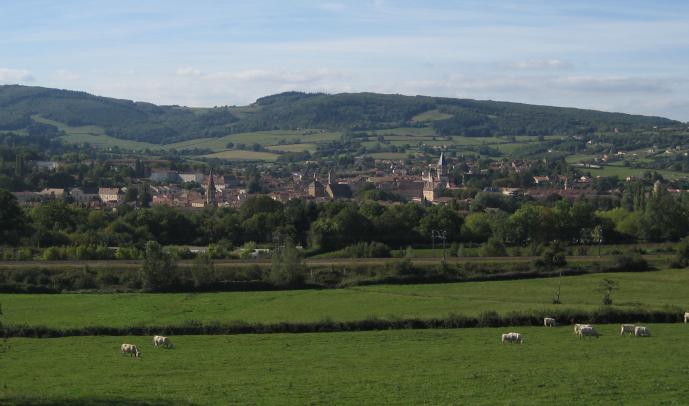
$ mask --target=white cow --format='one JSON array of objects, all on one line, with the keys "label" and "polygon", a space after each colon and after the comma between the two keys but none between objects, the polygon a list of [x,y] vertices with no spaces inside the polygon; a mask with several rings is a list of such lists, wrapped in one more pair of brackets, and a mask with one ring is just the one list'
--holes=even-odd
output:
[{"label": "white cow", "polygon": [[126,354],[130,354],[130,357],[134,356],[135,357],[140,357],[141,354],[137,346],[132,344],[123,343],[121,346],[121,353],[122,355]]},{"label": "white cow", "polygon": [[635,326],[631,324],[622,324],[621,327],[620,331],[620,335],[624,335],[626,333],[630,333],[628,334],[633,335],[634,334]]},{"label": "white cow", "polygon": [[574,333],[575,335],[579,335],[581,328],[586,327],[592,327],[591,325],[587,324],[575,324],[574,327]]},{"label": "white cow", "polygon": [[689,323],[689,312],[685,312],[684,317],[684,323]]},{"label": "white cow", "polygon": [[513,332],[509,332],[511,333],[502,334],[501,341],[503,343],[507,342],[512,343],[517,343],[522,344],[523,342],[523,338],[520,333]]},{"label": "white cow", "polygon": [[545,317],[543,320],[545,328],[546,327],[555,327],[557,323],[555,318],[549,317]]},{"label": "white cow", "polygon": [[153,337],[153,342],[155,347],[162,346],[166,347],[167,348],[173,348],[174,346],[168,337],[164,336],[159,336],[157,335]]},{"label": "white cow", "polygon": [[600,334],[595,330],[595,328],[589,325],[581,326],[578,333],[579,337],[579,338],[588,337],[594,337],[598,338]]},{"label": "white cow", "polygon": [[647,337],[651,336],[650,330],[647,327],[643,326],[636,326],[634,330],[634,336],[639,337]]}]

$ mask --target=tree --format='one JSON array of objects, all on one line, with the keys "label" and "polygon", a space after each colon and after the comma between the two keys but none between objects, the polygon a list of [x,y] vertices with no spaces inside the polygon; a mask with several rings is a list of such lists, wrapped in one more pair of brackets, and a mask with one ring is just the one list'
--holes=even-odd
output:
[{"label": "tree", "polygon": [[192,277],[195,287],[198,288],[210,286],[214,284],[217,278],[215,266],[210,254],[206,252],[203,252],[198,254],[194,261],[192,268]]},{"label": "tree", "polygon": [[0,245],[9,244],[16,244],[21,236],[25,233],[27,226],[27,220],[18,204],[14,195],[6,190],[0,188]]},{"label": "tree", "polygon": [[303,257],[301,251],[297,249],[292,241],[288,238],[283,246],[278,246],[273,253],[272,260],[271,269],[268,275],[269,282],[278,287],[288,287],[300,285],[304,280],[304,272]]},{"label": "tree", "polygon": [[680,241],[676,248],[676,261],[680,266],[685,267],[689,265],[689,237],[686,237]]},{"label": "tree", "polygon": [[128,187],[126,191],[124,198],[125,202],[132,203],[130,202],[135,202],[137,201],[139,196],[139,192],[138,188],[134,187]]},{"label": "tree", "polygon": [[176,264],[172,256],[163,251],[162,247],[155,241],[148,241],[145,248],[144,259],[140,273],[140,277],[142,284],[142,288],[147,291],[162,291],[168,289],[174,285],[176,274]]},{"label": "tree", "polygon": [[139,194],[138,199],[139,206],[142,207],[146,208],[150,207],[150,204],[152,200],[152,196],[149,191],[145,189]]},{"label": "tree", "polygon": [[619,284],[617,281],[605,278],[598,285],[598,291],[603,294],[603,299],[602,301],[603,305],[612,305],[613,301],[611,296],[613,292],[619,288]]}]

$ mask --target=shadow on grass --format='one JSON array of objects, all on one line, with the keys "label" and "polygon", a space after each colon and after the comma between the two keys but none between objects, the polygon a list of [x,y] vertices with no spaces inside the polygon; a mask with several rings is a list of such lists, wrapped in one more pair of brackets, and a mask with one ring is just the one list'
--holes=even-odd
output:
[{"label": "shadow on grass", "polygon": [[35,406],[59,406],[70,405],[93,406],[154,406],[185,405],[193,405],[193,403],[185,403],[178,400],[154,400],[131,399],[119,397],[89,397],[67,398],[45,398],[23,397],[0,397],[0,405]]}]

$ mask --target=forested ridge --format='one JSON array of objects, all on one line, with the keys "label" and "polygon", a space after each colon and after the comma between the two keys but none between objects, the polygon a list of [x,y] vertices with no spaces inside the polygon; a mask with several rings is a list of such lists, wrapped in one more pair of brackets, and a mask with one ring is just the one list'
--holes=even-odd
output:
[{"label": "forested ridge", "polygon": [[[27,130],[56,133],[55,129],[38,128],[31,116],[38,116],[74,127],[89,125],[100,127],[109,135],[118,138],[163,144],[198,138],[218,137],[233,133],[257,131],[313,128],[331,130],[368,130],[416,126],[431,126],[439,135],[493,136],[567,134],[582,134],[605,131],[680,125],[680,123],[666,118],[568,108],[532,105],[517,103],[448,98],[367,93],[353,93],[333,94],[289,92],[259,98],[253,105],[242,107],[228,106],[209,108],[193,108],[177,106],[159,106],[155,104],[96,96],[83,92],[14,85],[0,86],[0,130],[9,131]],[[417,121],[413,118],[428,111],[436,111],[440,117],[430,121]]]}]

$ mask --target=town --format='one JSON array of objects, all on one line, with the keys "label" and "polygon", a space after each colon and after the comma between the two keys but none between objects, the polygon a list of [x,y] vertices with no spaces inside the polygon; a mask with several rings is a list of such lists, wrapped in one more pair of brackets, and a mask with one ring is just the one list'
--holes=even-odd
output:
[{"label": "town", "polygon": [[0,405],[280,405],[680,405],[689,403],[689,108],[689,2],[551,1],[274,1],[28,1],[0,2],[0,344]]}]

